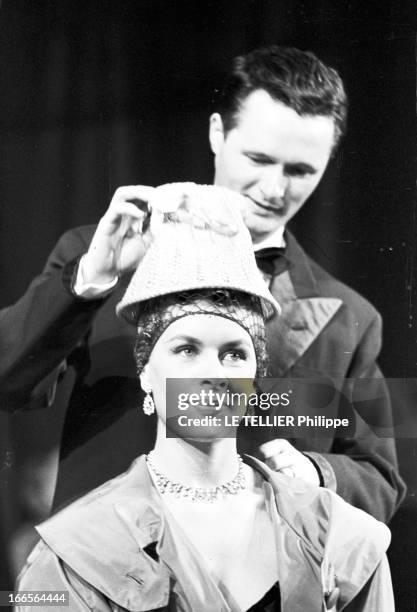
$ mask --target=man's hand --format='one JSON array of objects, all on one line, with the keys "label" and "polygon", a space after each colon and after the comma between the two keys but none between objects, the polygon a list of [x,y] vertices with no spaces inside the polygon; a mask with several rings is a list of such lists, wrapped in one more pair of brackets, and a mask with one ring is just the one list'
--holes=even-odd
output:
[{"label": "man's hand", "polygon": [[297,450],[285,439],[276,439],[260,445],[260,452],[268,466],[275,471],[280,472],[288,476],[296,478],[300,478],[309,483],[320,486],[320,480],[319,475],[312,461],[302,453]]},{"label": "man's hand", "polygon": [[[155,188],[141,185],[121,187],[116,190],[109,207],[99,223],[88,251],[83,260],[82,268],[83,284],[105,285],[112,282],[117,277],[136,268],[143,257],[152,239],[157,234],[166,214],[171,215],[173,220],[191,224],[198,228],[209,228],[221,234],[234,235],[238,230],[237,219],[241,214],[244,204],[242,197],[226,189],[217,188],[224,197],[213,198],[212,191],[204,192],[193,183],[173,183]],[[151,214],[149,231],[143,232],[143,223],[148,213],[148,209]]]},{"label": "man's hand", "polygon": [[111,282],[117,277],[135,268],[147,250],[147,238],[142,233],[142,228],[146,215],[146,205],[155,190],[148,186],[137,185],[121,187],[117,189],[106,212],[99,222],[88,251],[84,258],[83,265],[83,279],[85,283],[104,284]]}]

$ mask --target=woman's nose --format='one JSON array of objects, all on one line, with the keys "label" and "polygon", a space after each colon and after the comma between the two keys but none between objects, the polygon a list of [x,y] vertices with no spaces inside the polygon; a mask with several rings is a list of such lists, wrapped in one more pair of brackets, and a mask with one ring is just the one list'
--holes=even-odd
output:
[{"label": "woman's nose", "polygon": [[229,384],[229,380],[225,378],[209,377],[211,378],[202,378],[200,385],[203,389],[208,390],[213,390],[216,392],[223,392],[228,388]]},{"label": "woman's nose", "polygon": [[228,380],[225,375],[226,373],[224,365],[216,355],[208,356],[200,362],[199,372],[201,380],[201,384],[209,388],[215,387],[221,390],[225,389],[228,384]]}]

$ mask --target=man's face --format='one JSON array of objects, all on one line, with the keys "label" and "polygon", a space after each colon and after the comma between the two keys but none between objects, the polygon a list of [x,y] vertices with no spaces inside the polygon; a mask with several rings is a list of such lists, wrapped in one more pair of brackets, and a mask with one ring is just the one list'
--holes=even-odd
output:
[{"label": "man's face", "polygon": [[246,196],[247,206],[245,220],[255,243],[265,238],[290,220],[302,206],[315,189],[324,172],[331,154],[334,140],[334,123],[331,117],[317,116],[300,116],[294,110],[279,102],[273,100],[265,90],[258,90],[251,93],[243,103],[236,126],[225,135],[220,114],[213,114],[210,121],[210,143],[215,156],[215,184],[227,187]]}]

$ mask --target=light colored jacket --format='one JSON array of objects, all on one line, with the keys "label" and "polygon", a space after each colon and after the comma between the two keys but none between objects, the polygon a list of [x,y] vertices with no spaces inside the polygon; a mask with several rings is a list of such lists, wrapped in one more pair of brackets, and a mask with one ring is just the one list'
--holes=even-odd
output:
[{"label": "light colored jacket", "polygon": [[[195,575],[172,575],[170,559],[181,559],[181,550],[165,529],[163,508],[142,456],[133,463],[129,471],[105,484],[66,508],[37,528],[42,538],[29,557],[18,580],[18,590],[68,590],[70,599],[69,610],[104,612],[124,610],[142,612],[156,610],[175,610],[183,612],[238,612],[227,604],[216,587],[195,569]],[[291,479],[271,471],[265,464],[247,455],[244,460],[265,477],[264,488],[274,522],[279,551],[278,576],[282,611],[287,612],[322,612],[326,610],[353,612],[392,612],[394,607],[390,575],[385,553],[390,541],[390,533],[387,527],[362,511],[351,506],[329,490],[311,486],[298,479]],[[21,605],[16,610],[25,612],[31,608]]]}]

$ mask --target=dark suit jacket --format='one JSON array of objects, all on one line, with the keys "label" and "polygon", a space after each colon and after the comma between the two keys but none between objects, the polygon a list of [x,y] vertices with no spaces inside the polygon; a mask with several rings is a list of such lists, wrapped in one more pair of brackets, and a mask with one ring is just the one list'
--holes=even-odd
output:
[{"label": "dark suit jacket", "polygon": [[[126,469],[133,458],[153,447],[156,419],[144,416],[141,408],[142,394],[136,375],[132,354],[134,331],[116,317],[115,308],[130,278],[123,278],[109,298],[94,300],[75,298],[61,280],[67,272],[69,263],[86,251],[96,227],[88,226],[69,231],[59,241],[49,258],[43,273],[34,280],[23,297],[16,304],[0,312],[0,405],[6,410],[41,408],[54,403],[57,386],[66,378],[70,387],[61,447],[61,460],[56,496],[56,504],[68,501]],[[292,443],[300,450],[306,451],[320,469],[325,485],[335,488],[344,499],[385,521],[391,517],[404,495],[404,485],[398,473],[394,441],[378,437],[375,432],[390,426],[392,418],[389,398],[375,362],[381,343],[381,320],[375,309],[359,295],[333,278],[307,256],[292,236],[287,233],[287,270],[273,279],[271,290],[283,306],[283,315],[268,325],[271,376],[289,378],[293,381],[309,379],[331,382],[340,399],[334,403],[333,413],[344,413],[350,407],[354,380],[361,379],[369,390],[369,398],[378,397],[378,410],[372,412],[373,426],[369,427],[369,418],[355,416],[354,432],[347,438],[336,438],[333,430],[321,438],[313,427],[310,438],[299,438],[295,432],[288,433]],[[254,451],[253,445],[266,440],[258,430],[241,438],[242,450]],[[317,405],[304,407],[309,414],[317,413]]]}]

